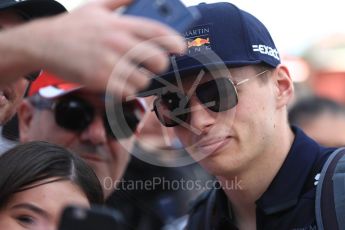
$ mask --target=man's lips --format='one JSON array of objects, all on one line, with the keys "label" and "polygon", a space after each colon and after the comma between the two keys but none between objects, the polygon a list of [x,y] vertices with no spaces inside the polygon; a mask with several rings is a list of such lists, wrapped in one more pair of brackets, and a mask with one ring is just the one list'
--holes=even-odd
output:
[{"label": "man's lips", "polygon": [[224,146],[225,145],[231,140],[231,136],[227,136],[227,137],[218,138],[214,138],[206,140],[202,140],[197,143],[197,148],[201,153],[209,155],[210,154],[214,153]]},{"label": "man's lips", "polygon": [[223,141],[228,138],[230,137],[221,137],[219,138],[214,138],[205,140],[201,140],[198,142],[198,146],[202,147],[215,144]]},{"label": "man's lips", "polygon": [[109,157],[110,153],[108,151],[107,152],[103,146],[85,145],[70,145],[69,148],[72,152],[76,153],[82,158],[85,160],[93,161],[98,162],[105,162],[109,160],[110,160]]},{"label": "man's lips", "polygon": [[85,160],[88,160],[98,162],[103,162],[106,160],[104,159],[99,155],[97,154],[85,153],[83,154],[82,154],[79,156]]}]

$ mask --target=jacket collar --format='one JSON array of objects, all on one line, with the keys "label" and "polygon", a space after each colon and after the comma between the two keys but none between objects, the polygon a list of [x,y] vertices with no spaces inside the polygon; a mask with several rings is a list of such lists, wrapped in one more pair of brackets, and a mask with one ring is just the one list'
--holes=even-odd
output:
[{"label": "jacket collar", "polygon": [[314,165],[318,158],[320,151],[320,146],[313,140],[304,134],[303,131],[296,127],[292,127],[292,129],[295,134],[295,138],[285,161],[270,185],[261,197],[256,202],[257,206],[267,215],[284,210],[296,205],[301,194],[303,188]]}]

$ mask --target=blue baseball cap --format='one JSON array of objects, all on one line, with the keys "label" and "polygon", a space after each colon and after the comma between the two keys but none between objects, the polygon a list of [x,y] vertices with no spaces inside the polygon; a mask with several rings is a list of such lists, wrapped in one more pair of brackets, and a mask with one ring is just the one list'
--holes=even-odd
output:
[{"label": "blue baseball cap", "polygon": [[66,11],[65,7],[58,2],[53,0],[1,0],[0,3],[0,11],[11,9],[17,10],[19,14],[20,12],[27,20],[31,19],[49,16],[55,15],[61,13],[66,12]]},{"label": "blue baseball cap", "polygon": [[233,4],[224,2],[210,4],[202,3],[195,6],[201,15],[200,19],[194,23],[194,26],[184,33],[188,49],[186,54],[181,56],[175,55],[171,57],[175,64],[175,68],[171,65],[168,71],[162,75],[153,78],[149,87],[143,91],[139,93],[139,96],[146,96],[154,94],[155,89],[164,87],[165,85],[161,83],[160,78],[170,82],[176,80],[176,72],[180,74],[182,79],[186,75],[199,71],[203,69],[209,70],[220,65],[230,67],[239,67],[248,65],[265,64],[272,67],[277,67],[280,63],[280,57],[275,45],[266,27],[254,16],[240,9]]}]

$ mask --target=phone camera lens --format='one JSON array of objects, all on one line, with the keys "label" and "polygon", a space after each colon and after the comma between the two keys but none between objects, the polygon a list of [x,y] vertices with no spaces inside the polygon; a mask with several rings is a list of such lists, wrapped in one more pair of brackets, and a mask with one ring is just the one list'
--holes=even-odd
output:
[{"label": "phone camera lens", "polygon": [[170,14],[170,9],[165,5],[161,5],[159,8],[160,13],[164,16],[169,16]]},{"label": "phone camera lens", "polygon": [[169,7],[169,6],[166,1],[162,0],[157,0],[156,3],[156,5],[160,14],[165,17],[171,16],[172,11],[171,10]]}]

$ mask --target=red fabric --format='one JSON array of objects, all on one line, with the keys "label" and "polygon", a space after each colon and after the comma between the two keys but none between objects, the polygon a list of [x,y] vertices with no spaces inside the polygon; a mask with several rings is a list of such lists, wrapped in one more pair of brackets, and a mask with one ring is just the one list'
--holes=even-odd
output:
[{"label": "red fabric", "polygon": [[47,72],[43,71],[37,79],[31,84],[28,95],[29,96],[35,95],[40,89],[49,86],[54,86],[60,89],[67,90],[65,91],[70,90],[80,86],[80,85],[62,80],[55,76]]}]

